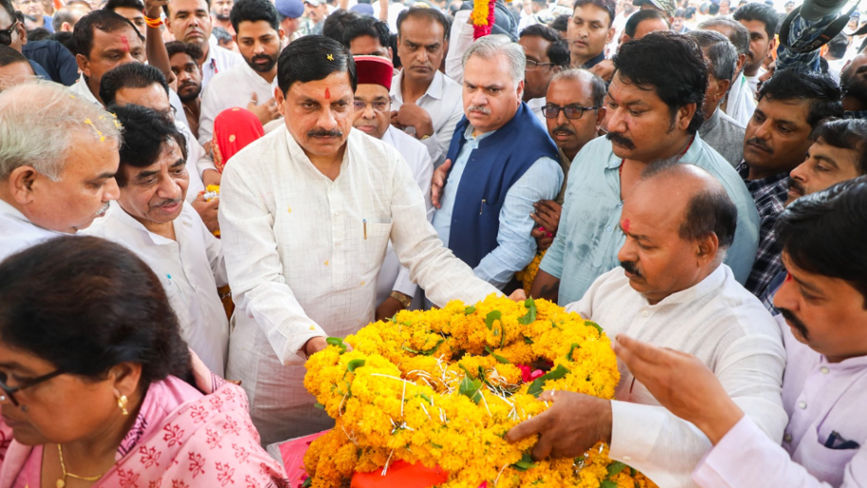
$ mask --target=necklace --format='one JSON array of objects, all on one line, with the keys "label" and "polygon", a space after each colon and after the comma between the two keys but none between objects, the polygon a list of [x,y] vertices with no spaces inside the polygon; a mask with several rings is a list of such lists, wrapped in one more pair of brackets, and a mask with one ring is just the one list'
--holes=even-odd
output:
[{"label": "necklace", "polygon": [[95,481],[101,478],[103,474],[92,476],[81,476],[67,471],[64,461],[62,448],[60,444],[57,444],[58,450],[59,461],[62,473],[61,477],[56,480],[56,488],[65,488],[67,482],[67,478],[71,478],[86,481]]}]

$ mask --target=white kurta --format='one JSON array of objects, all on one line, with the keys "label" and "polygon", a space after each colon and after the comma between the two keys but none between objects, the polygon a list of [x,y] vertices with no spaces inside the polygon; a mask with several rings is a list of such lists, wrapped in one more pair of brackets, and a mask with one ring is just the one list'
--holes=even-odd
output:
[{"label": "white kurta", "polygon": [[45,229],[37,226],[32,223],[18,210],[0,198],[0,262],[10,255],[54,237],[62,236],[66,234]]},{"label": "white kurta", "polygon": [[214,121],[218,114],[224,110],[234,107],[246,108],[252,97],[253,92],[257,95],[258,104],[264,104],[273,97],[278,80],[276,76],[270,84],[250,67],[245,61],[234,66],[230,69],[215,76],[203,91],[199,122],[199,142],[204,145],[211,141],[213,134]]},{"label": "white kurta", "polygon": [[[423,144],[413,137],[394,127],[390,126],[381,139],[397,149],[408,165],[416,182],[424,197],[429,222],[433,215],[433,207],[430,200],[430,190],[433,171],[433,165],[427,149]],[[388,249],[376,282],[376,296],[375,301],[377,305],[383,302],[390,294],[394,290],[412,297],[416,294],[418,287],[409,277],[409,270],[401,266],[393,247],[389,241]]]},{"label": "white kurta", "polygon": [[227,283],[221,244],[207,229],[196,212],[188,203],[184,203],[182,212],[173,222],[176,241],[151,232],[114,202],[106,216],[98,220],[83,233],[108,239],[125,246],[146,262],[159,278],[165,290],[170,303],[178,318],[182,335],[192,349],[213,372],[223,376],[228,347],[229,331],[228,320],[216,288]]},{"label": "white kurta", "polygon": [[227,372],[229,378],[240,379],[249,396],[252,416],[265,444],[314,431],[330,424],[320,411],[313,408],[314,398],[303,388],[304,356],[299,351],[311,337],[349,335],[373,320],[375,282],[390,238],[402,264],[410,268],[410,277],[426,290],[429,299],[440,306],[455,298],[471,304],[498,290],[473,276],[472,270],[445,248],[428,221],[426,205],[408,166],[395,149],[352,128],[338,178],[330,179],[317,170],[285,127],[265,135],[235,155],[223,174],[219,215],[228,275],[236,305]]},{"label": "white kurta", "polygon": [[[612,341],[619,332],[649,343],[695,355],[713,371],[731,397],[762,430],[777,443],[781,440],[787,419],[781,400],[782,376],[786,358],[778,326],[760,302],[736,281],[730,268],[723,263],[702,281],[690,288],[672,294],[653,306],[630,286],[622,267],[617,267],[597,278],[581,299],[565,307],[601,325]],[[693,425],[676,417],[658,403],[646,388],[634,378],[623,365],[619,364],[621,377],[612,406],[612,431],[610,457],[624,462],[643,472],[661,487],[692,487],[691,470],[712,447],[706,436]]]},{"label": "white kurta", "polygon": [[220,73],[227,71],[234,66],[238,64],[246,64],[242,56],[236,52],[220,47],[217,42],[216,38],[212,35],[208,40],[209,47],[208,54],[201,67],[202,71],[202,90],[206,87],[214,76]]}]

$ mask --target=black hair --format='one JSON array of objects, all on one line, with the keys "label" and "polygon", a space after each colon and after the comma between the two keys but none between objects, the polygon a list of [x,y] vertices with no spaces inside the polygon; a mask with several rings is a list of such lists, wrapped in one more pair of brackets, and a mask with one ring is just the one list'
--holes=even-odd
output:
[{"label": "black hair", "polygon": [[52,27],[55,33],[60,32],[61,27],[64,22],[74,25],[75,20],[75,16],[70,10],[64,9],[58,9],[52,16],[52,22],[51,20]]},{"label": "black hair", "polygon": [[254,22],[259,21],[266,21],[275,31],[279,30],[280,18],[273,1],[265,0],[236,0],[230,12],[230,21],[236,33],[239,31],[239,26],[241,22],[246,21]]},{"label": "black hair", "polygon": [[103,7],[103,9],[113,11],[117,8],[121,8],[125,7],[129,8],[133,8],[140,11],[144,10],[145,6],[142,0],[108,0]]},{"label": "black hair", "polygon": [[27,41],[36,41],[50,39],[52,33],[44,28],[40,27],[27,31]]},{"label": "black hair", "polygon": [[680,237],[687,240],[696,240],[713,233],[717,236],[720,248],[729,248],[733,243],[737,220],[737,208],[724,190],[702,190],[691,197],[687,204],[686,215],[684,220],[679,229]]},{"label": "black hair", "polygon": [[723,17],[716,17],[701,22],[698,26],[699,29],[708,30],[712,27],[719,26],[727,28],[729,32],[728,39],[735,47],[739,55],[749,53],[750,39],[750,35],[748,30],[740,23],[729,18]]},{"label": "black hair", "polygon": [[613,0],[576,0],[573,5],[573,14],[575,8],[589,5],[593,5],[604,10],[609,15],[609,23],[607,27],[608,28],[612,27],[613,21],[615,17],[615,4]]},{"label": "black hair", "polygon": [[98,29],[104,32],[113,32],[128,27],[132,29],[138,38],[144,42],[144,38],[139,32],[137,28],[126,18],[110,10],[99,9],[91,12],[82,17],[76,24],[73,33],[74,49],[74,54],[81,54],[89,59],[90,54],[93,47],[94,30]]},{"label": "black hair", "polygon": [[308,35],[300,38],[290,43],[281,53],[278,59],[278,85],[281,91],[285,95],[293,83],[298,82],[304,83],[323,79],[335,72],[346,72],[349,77],[353,94],[357,86],[356,64],[348,51],[340,42],[328,37],[319,35]]},{"label": "black hair", "polygon": [[28,248],[0,262],[0,340],[11,347],[29,352],[67,373],[95,380],[103,379],[112,367],[126,361],[142,365],[139,391],[144,392],[151,383],[173,375],[191,381],[190,352],[181,335],[179,324],[158,278],[147,264],[123,246],[93,236],[62,236]]},{"label": "black hair", "polygon": [[369,36],[378,40],[381,46],[387,49],[390,47],[391,39],[391,34],[386,23],[372,17],[362,17],[347,24],[344,31],[343,44],[348,48],[352,40],[362,36]]},{"label": "black hair", "polygon": [[185,53],[190,56],[194,60],[199,60],[204,56],[201,47],[193,43],[185,43],[181,41],[171,41],[165,44],[169,59],[177,53]]},{"label": "black hair", "polygon": [[56,41],[60,43],[68,50],[73,54],[75,47],[74,40],[72,32],[60,31],[53,34],[51,38]]},{"label": "black hair", "polygon": [[156,67],[142,63],[127,63],[116,67],[105,73],[100,81],[99,94],[100,98],[106,106],[114,104],[117,92],[123,88],[143,88],[148,87],[154,84],[158,84],[163,87],[168,95],[169,89],[166,79],[162,72]]},{"label": "black hair", "polygon": [[402,11],[398,16],[396,23],[398,38],[401,34],[401,25],[406,19],[411,17],[419,19],[420,18],[425,18],[431,21],[439,23],[443,28],[444,39],[448,38],[451,22],[448,17],[436,8],[420,7],[414,6]]},{"label": "black hair", "polygon": [[[696,43],[683,35],[666,31],[651,33],[639,40],[629,41],[623,44],[613,60],[616,72],[623,78],[643,88],[652,87],[661,100],[668,105],[673,122],[677,110],[689,104],[696,104],[696,111],[686,130],[694,135],[704,119],[701,109],[707,84],[707,69],[702,52]],[[666,52],[665,56],[658,55]]]},{"label": "black hair", "polygon": [[555,30],[542,24],[534,24],[523,29],[519,34],[519,38],[527,36],[541,37],[550,43],[546,51],[546,55],[554,65],[564,67],[569,66],[570,62],[570,54],[567,42],[563,40],[559,33]]},{"label": "black hair", "polygon": [[631,15],[627,20],[624,27],[624,32],[630,39],[634,37],[640,23],[646,20],[657,19],[663,20],[668,25],[667,15],[662,12],[662,11],[654,9],[645,9],[643,10],[639,10]]},{"label": "black hair", "polygon": [[867,175],[867,120],[861,119],[830,119],[822,122],[811,132],[810,139],[815,142],[820,140],[828,145],[840,148],[858,151],[858,158],[856,164],[856,169],[859,175]]},{"label": "black hair", "polygon": [[750,2],[738,8],[732,16],[734,20],[738,21],[742,20],[751,21],[761,21],[765,26],[765,30],[769,39],[773,38],[776,32],[779,17],[774,8],[764,3]]},{"label": "black hair", "polygon": [[842,92],[835,81],[828,75],[815,72],[809,72],[793,69],[777,70],[769,80],[763,83],[757,94],[757,100],[767,97],[771,100],[810,100],[810,106],[807,121],[811,127],[815,128],[822,119],[839,116],[843,113],[841,101]]},{"label": "black hair", "polygon": [[553,29],[561,33],[565,33],[568,28],[568,23],[571,17],[567,14],[563,14],[556,17],[550,22],[549,26]]},{"label": "black hair", "polygon": [[840,59],[844,57],[849,44],[849,39],[844,33],[840,33],[828,42],[828,54],[836,59]]},{"label": "black hair", "polygon": [[343,43],[345,30],[349,24],[362,18],[354,12],[346,10],[337,9],[324,20],[322,28],[322,35]]},{"label": "black hair", "polygon": [[821,191],[804,196],[789,204],[778,217],[774,228],[778,241],[791,260],[797,267],[809,272],[832,278],[842,279],[852,285],[863,297],[863,307],[867,309],[867,255],[862,244],[867,240],[867,215],[864,211],[867,206],[867,176],[860,176],[853,179],[841,182]]},{"label": "black hair", "polygon": [[161,113],[146,107],[135,105],[128,105],[122,106],[112,105],[108,110],[116,115],[123,128],[123,141],[119,150],[120,156],[120,167],[115,177],[119,186],[124,187],[127,183],[122,167],[126,165],[138,168],[146,167],[155,163],[162,152],[164,143],[171,139],[177,143],[185,161],[187,157],[185,137],[176,127],[173,121]]},{"label": "black hair", "polygon": [[17,62],[25,62],[29,64],[29,60],[23,54],[7,45],[0,45],[0,68]]}]

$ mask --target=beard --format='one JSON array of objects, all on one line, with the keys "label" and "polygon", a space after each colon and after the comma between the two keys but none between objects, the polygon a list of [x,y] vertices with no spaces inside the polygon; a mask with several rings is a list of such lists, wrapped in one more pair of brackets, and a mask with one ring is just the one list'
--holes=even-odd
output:
[{"label": "beard", "polygon": [[221,13],[216,13],[214,14],[217,19],[221,21],[229,21],[230,19],[230,15]]},{"label": "beard", "polygon": [[[201,85],[197,84],[188,84],[178,88],[178,95],[181,101],[185,103],[195,100],[201,92]],[[195,88],[189,91],[183,91],[183,87],[184,88],[190,86],[194,86]]]},{"label": "beard", "polygon": [[[266,73],[270,71],[275,66],[277,62],[277,56],[261,55],[257,55],[248,60],[245,57],[245,60],[250,67],[255,71],[261,73]],[[264,59],[269,61],[263,64],[256,63],[256,60]]]}]

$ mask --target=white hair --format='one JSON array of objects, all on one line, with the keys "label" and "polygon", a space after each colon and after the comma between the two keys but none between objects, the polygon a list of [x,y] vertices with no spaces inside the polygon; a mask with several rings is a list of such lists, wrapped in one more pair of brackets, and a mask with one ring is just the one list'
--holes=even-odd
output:
[{"label": "white hair", "polygon": [[462,60],[462,65],[465,66],[470,57],[475,56],[488,60],[502,54],[509,61],[510,72],[513,82],[517,85],[520,81],[524,80],[526,63],[526,58],[522,47],[518,44],[510,40],[507,36],[498,34],[483,36],[475,40],[464,54]]},{"label": "white hair", "polygon": [[31,166],[40,173],[55,181],[59,178],[76,134],[90,134],[95,142],[114,140],[120,143],[120,126],[115,117],[100,106],[77,96],[64,86],[51,82],[37,80],[12,87],[0,93],[0,179],[6,179],[15,168],[26,165]]}]

